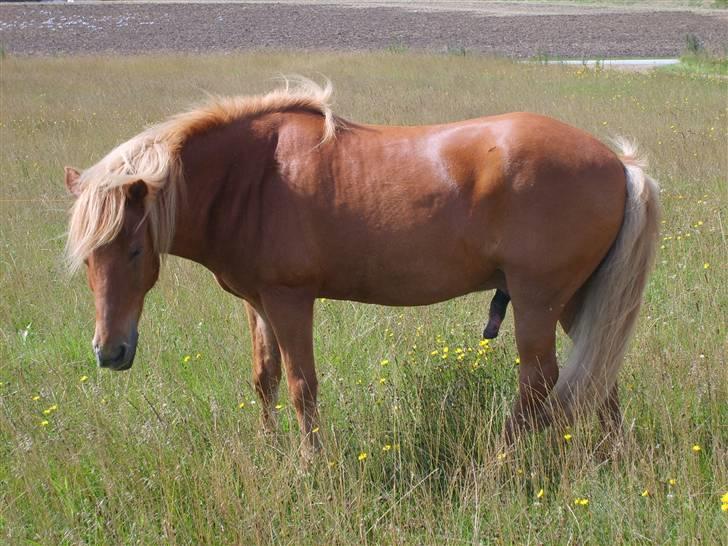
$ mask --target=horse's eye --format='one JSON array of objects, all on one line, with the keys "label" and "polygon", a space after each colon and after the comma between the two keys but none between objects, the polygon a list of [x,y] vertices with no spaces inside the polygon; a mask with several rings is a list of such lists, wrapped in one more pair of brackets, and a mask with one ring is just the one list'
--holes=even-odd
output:
[{"label": "horse's eye", "polygon": [[130,254],[130,259],[134,259],[135,258],[141,254],[142,250],[141,248],[135,248]]}]

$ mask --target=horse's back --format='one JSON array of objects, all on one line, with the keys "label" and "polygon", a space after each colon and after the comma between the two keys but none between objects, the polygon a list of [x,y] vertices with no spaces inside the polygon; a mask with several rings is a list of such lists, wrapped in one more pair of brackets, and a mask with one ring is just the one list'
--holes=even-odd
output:
[{"label": "horse's back", "polygon": [[[354,125],[341,130],[333,141],[318,145],[315,117],[299,116],[279,137],[277,158],[282,183],[291,189],[290,206],[295,208],[297,244],[307,258],[307,269],[318,270],[324,296],[392,304],[420,304],[447,299],[474,290],[496,286],[493,281],[504,274],[525,275],[573,268],[579,276],[604,254],[619,230],[624,202],[624,175],[618,158],[602,143],[582,131],[542,115],[516,113],[433,126],[405,127]],[[586,256],[587,265],[576,264],[575,257]],[[276,206],[280,211],[285,205],[278,200]]]}]

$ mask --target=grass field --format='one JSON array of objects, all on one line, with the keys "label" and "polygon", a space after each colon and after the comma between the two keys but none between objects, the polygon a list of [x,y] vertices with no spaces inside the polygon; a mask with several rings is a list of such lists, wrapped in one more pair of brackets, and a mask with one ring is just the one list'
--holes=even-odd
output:
[{"label": "grass field", "polygon": [[[638,543],[717,544],[727,536],[728,518],[720,497],[728,492],[728,368],[726,360],[727,258],[725,215],[728,167],[725,80],[666,73],[636,74],[515,63],[477,57],[398,54],[259,54],[195,57],[2,59],[0,142],[0,541],[12,544],[352,544],[593,544]],[[510,317],[488,350],[478,344],[488,300],[482,293],[427,308],[396,309],[329,301],[317,302],[315,335],[325,450],[307,474],[299,471],[295,417],[284,395],[280,409],[281,433],[273,438],[258,435],[259,416],[250,382],[250,344],[242,305],[217,287],[210,274],[197,265],[170,258],[157,287],[147,297],[136,364],[128,374],[96,370],[92,357],[93,303],[83,277],[67,278],[61,261],[69,201],[62,183],[62,165],[89,166],[111,147],[150,124],[204,97],[204,93],[252,93],[271,89],[276,73],[327,74],[336,85],[335,111],[357,121],[404,124],[440,122],[514,110],[529,110],[552,115],[605,138],[618,134],[636,138],[650,159],[650,173],[660,180],[665,211],[661,247],[638,328],[620,377],[627,435],[621,449],[605,454],[596,422],[528,437],[514,453],[501,454],[496,440],[516,385],[515,348]]]}]

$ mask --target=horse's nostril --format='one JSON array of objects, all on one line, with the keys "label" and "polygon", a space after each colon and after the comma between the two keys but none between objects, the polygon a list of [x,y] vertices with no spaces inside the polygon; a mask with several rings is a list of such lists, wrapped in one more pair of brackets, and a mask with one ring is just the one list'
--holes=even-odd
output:
[{"label": "horse's nostril", "polygon": [[96,349],[96,353],[97,361],[101,367],[107,368],[108,367],[115,368],[120,364],[124,362],[128,354],[129,346],[125,343],[121,343],[115,350],[110,348],[107,350],[100,348]]},{"label": "horse's nostril", "polygon": [[119,347],[119,349],[117,354],[113,359],[114,362],[119,362],[123,360],[126,353],[126,346],[127,345],[123,344]]}]

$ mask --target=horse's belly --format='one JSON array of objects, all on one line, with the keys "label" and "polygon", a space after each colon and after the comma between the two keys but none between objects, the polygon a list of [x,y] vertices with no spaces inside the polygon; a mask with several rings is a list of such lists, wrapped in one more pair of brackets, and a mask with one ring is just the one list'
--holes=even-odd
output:
[{"label": "horse's belly", "polygon": [[333,299],[350,300],[383,305],[406,306],[426,305],[448,300],[475,291],[493,288],[494,267],[489,266],[485,260],[480,260],[476,268],[466,262],[468,261],[433,255],[419,257],[410,255],[403,255],[400,259],[394,258],[387,260],[359,260],[351,262],[328,275],[321,288],[321,296]]}]

